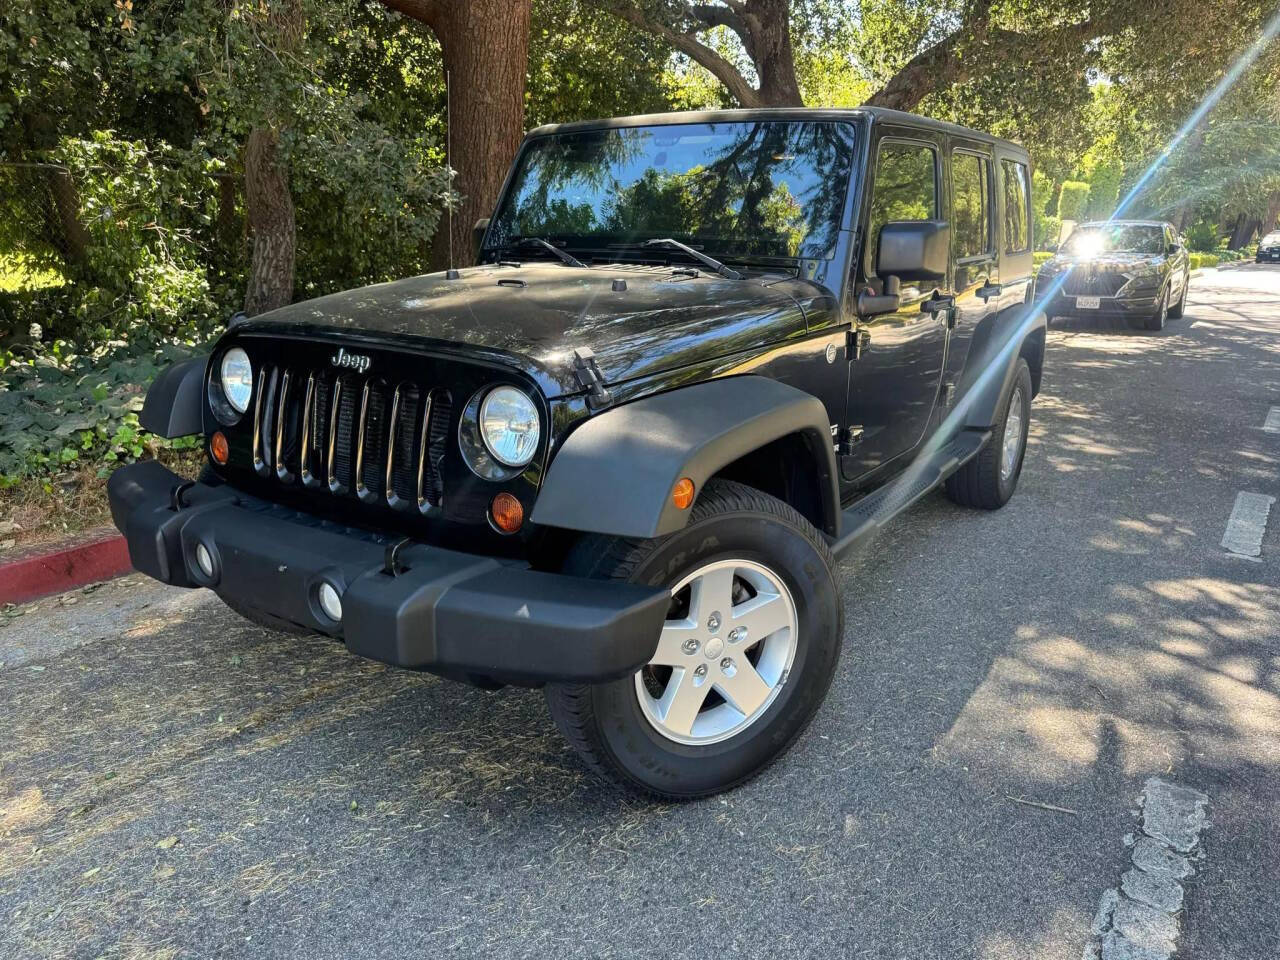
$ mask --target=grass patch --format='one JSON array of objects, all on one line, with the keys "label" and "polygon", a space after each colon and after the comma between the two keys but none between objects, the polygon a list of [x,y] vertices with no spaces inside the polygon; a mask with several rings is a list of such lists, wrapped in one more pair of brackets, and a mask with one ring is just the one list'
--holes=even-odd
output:
[{"label": "grass patch", "polygon": [[[85,530],[111,524],[111,519],[106,494],[107,477],[101,475],[98,466],[86,465],[53,476],[29,478],[7,488],[0,488],[0,557],[17,549],[56,541]],[[181,475],[195,477],[205,462],[202,450],[174,450],[160,449],[156,459]]]},{"label": "grass patch", "polygon": [[40,266],[24,255],[23,254],[0,254],[0,293],[16,293],[60,286],[66,283],[66,277],[56,269]]}]

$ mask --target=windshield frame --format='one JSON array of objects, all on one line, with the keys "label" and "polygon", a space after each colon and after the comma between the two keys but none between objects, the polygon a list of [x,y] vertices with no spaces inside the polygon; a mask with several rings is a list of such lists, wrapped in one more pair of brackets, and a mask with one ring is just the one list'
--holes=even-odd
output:
[{"label": "windshield frame", "polygon": [[[795,109],[775,108],[749,111],[693,111],[676,115],[644,115],[599,121],[553,125],[536,129],[526,136],[510,166],[479,245],[479,263],[498,262],[511,246],[493,243],[493,229],[499,214],[511,199],[528,153],[543,141],[568,134],[679,126],[769,123],[845,125],[851,129],[847,174],[843,178],[834,226],[832,243],[826,257],[773,255],[732,251],[694,244],[699,250],[723,262],[791,269],[799,268],[811,277],[825,276],[847,259],[853,212],[868,136],[868,118],[858,110],[805,110],[800,115]],[[648,262],[685,257],[677,250],[644,250],[642,238],[632,243],[586,244],[555,242],[561,249],[608,262]],[[561,234],[549,234],[553,242],[564,239]]]}]

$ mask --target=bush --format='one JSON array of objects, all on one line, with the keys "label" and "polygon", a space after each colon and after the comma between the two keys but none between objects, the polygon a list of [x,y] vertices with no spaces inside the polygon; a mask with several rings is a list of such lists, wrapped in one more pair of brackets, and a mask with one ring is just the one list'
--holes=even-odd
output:
[{"label": "bush", "polygon": [[154,454],[157,449],[199,446],[199,436],[169,441],[145,434],[138,425],[137,414],[141,408],[147,387],[162,367],[192,355],[194,347],[171,342],[155,346],[133,345],[117,340],[92,354],[77,354],[67,341],[56,341],[49,349],[37,345],[26,357],[0,352],[0,488],[11,486],[22,479],[50,474],[73,465],[98,464],[104,473],[115,464]]},{"label": "bush", "polygon": [[1100,161],[1095,165],[1089,178],[1089,194],[1085,212],[1087,218],[1093,220],[1105,220],[1114,213],[1118,201],[1123,169],[1118,160]]},{"label": "bush", "polygon": [[1057,215],[1060,220],[1066,220],[1079,221],[1084,218],[1090,195],[1090,184],[1079,181],[1065,181],[1061,186],[1059,197]]},{"label": "bush", "polygon": [[1191,251],[1204,252],[1213,252],[1217,250],[1219,245],[1218,231],[1216,225],[1206,220],[1200,220],[1191,226],[1186,233],[1187,245]]},{"label": "bush", "polygon": [[1219,257],[1212,254],[1197,252],[1193,252],[1189,254],[1189,260],[1191,269],[1211,268],[1219,266]]},{"label": "bush", "polygon": [[1045,262],[1052,258],[1054,254],[1048,251],[1038,251],[1033,253],[1033,265],[1037,268]]}]

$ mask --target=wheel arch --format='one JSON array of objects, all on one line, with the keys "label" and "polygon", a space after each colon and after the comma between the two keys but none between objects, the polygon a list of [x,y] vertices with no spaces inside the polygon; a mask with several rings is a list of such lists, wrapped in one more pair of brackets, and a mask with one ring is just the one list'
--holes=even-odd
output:
[{"label": "wheel arch", "polygon": [[[636,400],[596,415],[578,426],[559,447],[549,466],[530,519],[537,524],[577,531],[648,539],[683,529],[691,511],[677,509],[671,501],[672,486],[684,476],[693,481],[696,497],[713,477],[737,480],[785,500],[828,535],[835,535],[839,524],[838,475],[825,407],[814,397],[794,387],[764,377],[748,375],[713,380]],[[777,457],[789,457],[788,464],[777,464]]]}]

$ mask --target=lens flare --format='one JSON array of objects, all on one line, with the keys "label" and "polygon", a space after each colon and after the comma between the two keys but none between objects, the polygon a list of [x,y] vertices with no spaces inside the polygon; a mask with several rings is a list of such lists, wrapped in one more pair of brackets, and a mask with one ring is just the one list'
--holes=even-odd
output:
[{"label": "lens flare", "polygon": [[[906,490],[911,488],[923,473],[934,453],[965,424],[978,396],[998,377],[1003,378],[1010,360],[1048,301],[1060,291],[1072,272],[1068,268],[1053,279],[1025,309],[1020,319],[1013,325],[1009,335],[998,348],[991,350],[978,364],[982,372],[922,448],[915,459],[894,482]],[[1268,23],[1258,38],[1234,63],[1225,75],[1209,92],[1122,200],[1108,219],[1117,219],[1134,203],[1159,169],[1166,163],[1176,147],[1212,109],[1280,32],[1280,10]]]}]

